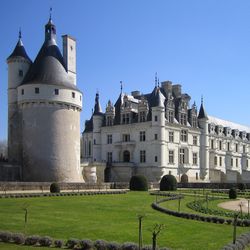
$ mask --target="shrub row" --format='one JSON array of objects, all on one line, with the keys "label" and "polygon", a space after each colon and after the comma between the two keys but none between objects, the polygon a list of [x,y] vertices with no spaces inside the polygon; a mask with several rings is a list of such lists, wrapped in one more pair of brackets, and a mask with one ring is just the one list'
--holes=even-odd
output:
[{"label": "shrub row", "polygon": [[[213,215],[227,217],[233,218],[235,214],[235,212],[226,211],[213,209],[204,207],[203,204],[207,201],[205,200],[197,200],[199,201],[194,201],[187,203],[187,207],[193,210],[201,213]],[[241,218],[242,219],[248,219],[248,215],[244,214],[243,214]],[[216,198],[212,199],[215,200]]]},{"label": "shrub row", "polygon": [[235,244],[231,243],[228,244],[221,249],[224,250],[241,250],[245,249],[246,246],[250,244],[250,234],[249,232],[247,233],[242,234],[238,237],[237,238]]},{"label": "shrub row", "polygon": [[[226,219],[219,217],[214,216],[212,217],[208,216],[204,216],[197,214],[193,214],[175,211],[159,206],[158,204],[166,201],[179,199],[179,196],[175,195],[177,196],[172,196],[168,198],[161,200],[156,203],[153,203],[151,204],[152,208],[163,213],[174,216],[187,219],[195,220],[212,223],[225,224],[231,225],[233,222],[233,220],[231,219]],[[237,222],[237,226],[242,226],[249,227],[250,225],[250,220],[244,219],[238,219]]]},{"label": "shrub row", "polygon": [[1,193],[0,198],[22,198],[41,197],[46,197],[65,196],[74,196],[95,195],[114,194],[124,194],[127,192],[124,190],[121,190],[117,191],[96,191],[88,192],[90,191],[82,192],[74,192],[56,193],[32,193],[8,194],[2,194]]},{"label": "shrub row", "polygon": [[[22,245],[51,247],[53,246],[57,248],[77,249],[82,250],[92,250],[90,249],[99,250],[139,250],[138,245],[132,242],[126,242],[122,244],[115,242],[108,242],[104,240],[99,240],[93,241],[86,239],[81,240],[77,239],[70,239],[66,241],[60,240],[54,240],[50,237],[46,236],[42,237],[35,235],[26,237],[24,234],[18,233],[4,232],[0,232],[0,242],[10,243],[14,243]],[[144,246],[141,250],[150,250],[153,248],[150,246]],[[158,250],[170,250],[167,248],[162,248]]]}]

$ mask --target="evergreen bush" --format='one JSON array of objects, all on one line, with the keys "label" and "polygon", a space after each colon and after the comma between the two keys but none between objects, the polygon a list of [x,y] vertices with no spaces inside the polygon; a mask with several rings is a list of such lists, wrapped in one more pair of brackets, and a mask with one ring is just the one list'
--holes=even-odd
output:
[{"label": "evergreen bush", "polygon": [[63,244],[64,246],[64,241],[62,240],[58,240],[60,239],[54,241],[54,243],[55,247],[58,248],[62,248]]},{"label": "evergreen bush", "polygon": [[132,176],[130,180],[130,190],[135,191],[148,191],[148,182],[145,176],[141,175],[134,175],[136,176]]},{"label": "evergreen bush", "polygon": [[231,188],[229,191],[229,199],[236,199],[237,197],[237,192],[235,188]]},{"label": "evergreen bush", "polygon": [[12,235],[12,239],[14,243],[19,244],[24,244],[25,242],[25,236],[21,233],[15,233]]},{"label": "evergreen bush", "polygon": [[52,183],[50,186],[50,192],[53,193],[60,193],[60,187],[58,183]]},{"label": "evergreen bush", "polygon": [[177,190],[177,182],[176,178],[172,175],[166,175],[164,176],[163,176],[160,182],[160,191],[173,191]]},{"label": "evergreen bush", "polygon": [[238,183],[238,189],[241,191],[245,191],[246,189],[246,184],[244,183]]}]

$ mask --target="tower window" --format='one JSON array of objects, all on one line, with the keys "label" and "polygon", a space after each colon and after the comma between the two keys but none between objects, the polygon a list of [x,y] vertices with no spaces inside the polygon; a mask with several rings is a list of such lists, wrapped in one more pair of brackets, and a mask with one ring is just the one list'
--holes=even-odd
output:
[{"label": "tower window", "polygon": [[75,92],[72,92],[72,98],[75,98]]},{"label": "tower window", "polygon": [[155,162],[158,162],[158,158],[159,157],[155,156]]},{"label": "tower window", "polygon": [[140,161],[141,163],[145,163],[146,161],[146,151],[145,150],[141,150],[140,153]]},{"label": "tower window", "polygon": [[21,89],[21,94],[24,95],[24,89]]},{"label": "tower window", "polygon": [[171,131],[169,133],[169,142],[174,142],[174,133],[175,132]]},{"label": "tower window", "polygon": [[59,95],[59,89],[55,89],[54,92],[55,95]]},{"label": "tower window", "polygon": [[22,77],[23,77],[23,70],[19,70],[19,76]]},{"label": "tower window", "polygon": [[35,94],[39,94],[40,91],[39,88],[35,88]]},{"label": "tower window", "polygon": [[158,121],[158,117],[156,115],[154,118],[155,122],[157,122]]},{"label": "tower window", "polygon": [[154,134],[154,139],[157,140],[158,138],[158,134]]}]

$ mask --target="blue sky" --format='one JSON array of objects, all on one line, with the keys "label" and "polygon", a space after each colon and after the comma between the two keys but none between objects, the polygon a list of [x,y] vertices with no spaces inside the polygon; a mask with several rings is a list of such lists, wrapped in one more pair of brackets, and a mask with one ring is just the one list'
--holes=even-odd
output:
[{"label": "blue sky", "polygon": [[77,39],[77,70],[78,86],[83,93],[83,110],[81,116],[81,126],[83,130],[85,120],[90,118],[96,91],[99,91],[103,111],[109,99],[114,103],[120,92],[120,83],[122,79],[124,92],[129,93],[134,90],[139,90],[143,93],[149,93],[153,90],[155,72],[158,72],[160,81],[168,80],[181,84],[184,92],[188,93],[199,107],[201,98],[203,94],[206,109],[209,115],[243,124],[250,125],[249,105],[250,89],[250,0],[244,0],[187,0],[76,0],[72,1],[64,0],[45,0],[41,1],[29,0],[1,0],[0,20],[2,25],[1,29],[0,70],[1,83],[0,88],[1,115],[0,124],[0,139],[7,138],[7,67],[6,60],[16,45],[19,27],[22,29],[23,42],[30,58],[34,60],[44,40],[44,25],[48,22],[50,6],[53,8],[52,18],[57,27],[57,42],[61,49],[61,35],[67,34],[71,35]]}]

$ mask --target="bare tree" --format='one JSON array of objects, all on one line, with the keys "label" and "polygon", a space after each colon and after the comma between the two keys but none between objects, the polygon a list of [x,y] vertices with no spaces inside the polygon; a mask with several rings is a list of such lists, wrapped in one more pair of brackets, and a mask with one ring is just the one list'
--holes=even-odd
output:
[{"label": "bare tree", "polygon": [[157,237],[162,230],[164,229],[164,225],[162,224],[156,224],[153,229],[152,234],[152,250],[156,250],[157,244]]}]

